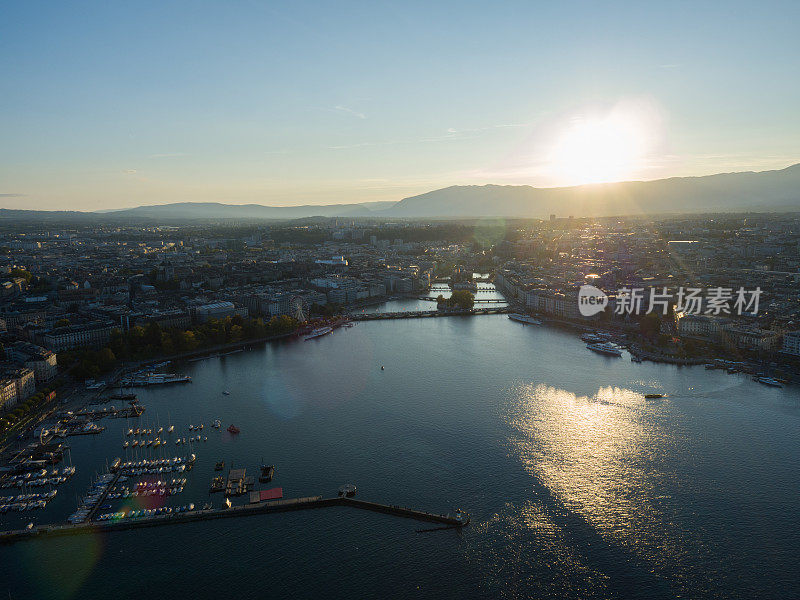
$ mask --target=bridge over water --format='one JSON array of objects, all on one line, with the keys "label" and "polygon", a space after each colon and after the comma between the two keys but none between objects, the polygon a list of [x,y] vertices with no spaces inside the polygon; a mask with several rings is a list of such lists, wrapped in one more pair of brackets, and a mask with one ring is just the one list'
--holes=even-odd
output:
[{"label": "bridge over water", "polygon": [[[492,303],[506,303],[509,302],[505,299],[499,299],[495,298],[487,299],[475,298],[475,304]],[[437,297],[429,296],[421,296],[417,299],[425,301],[437,301]]]},{"label": "bridge over water", "polygon": [[423,318],[431,318],[457,316],[472,316],[492,314],[503,314],[511,312],[511,307],[499,307],[475,308],[471,310],[442,310],[420,311],[387,312],[369,313],[360,313],[351,315],[350,320],[357,321],[385,320],[392,319]]}]

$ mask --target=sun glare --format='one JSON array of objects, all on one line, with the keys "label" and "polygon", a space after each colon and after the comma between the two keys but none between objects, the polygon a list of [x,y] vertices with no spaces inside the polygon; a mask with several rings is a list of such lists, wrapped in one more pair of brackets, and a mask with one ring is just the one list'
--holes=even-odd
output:
[{"label": "sun glare", "polygon": [[553,178],[558,180],[562,185],[574,185],[625,180],[633,177],[641,166],[647,150],[648,136],[646,121],[637,115],[617,109],[604,116],[582,117],[574,119],[556,141],[550,156],[550,167]]}]

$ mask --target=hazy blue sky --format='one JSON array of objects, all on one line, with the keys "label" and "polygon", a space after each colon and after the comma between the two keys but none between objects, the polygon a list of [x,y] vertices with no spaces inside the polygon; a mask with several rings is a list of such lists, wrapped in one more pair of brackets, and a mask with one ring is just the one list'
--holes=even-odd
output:
[{"label": "hazy blue sky", "polygon": [[187,200],[289,204],[390,200],[452,184],[517,183],[556,185],[573,182],[551,168],[548,157],[562,132],[592,115],[633,113],[646,131],[647,143],[636,158],[635,178],[777,168],[800,161],[800,2],[390,2],[193,2],[0,2],[0,206],[51,209],[94,209]]}]

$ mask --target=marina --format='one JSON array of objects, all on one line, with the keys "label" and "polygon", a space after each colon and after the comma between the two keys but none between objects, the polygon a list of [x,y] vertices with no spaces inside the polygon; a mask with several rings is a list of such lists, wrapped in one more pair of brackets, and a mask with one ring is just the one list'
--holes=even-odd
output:
[{"label": "marina", "polygon": [[[43,547],[75,554],[91,540],[103,540],[96,568],[114,570],[114,581],[92,576],[76,585],[84,596],[113,594],[115,587],[135,585],[143,575],[165,586],[170,577],[129,558],[158,548],[167,554],[197,547],[196,563],[203,571],[191,593],[206,598],[202,589],[222,590],[210,574],[232,564],[271,569],[286,561],[303,564],[310,544],[335,548],[337,555],[372,557],[395,551],[406,552],[410,566],[437,582],[444,564],[453,573],[455,590],[479,568],[490,571],[502,568],[491,553],[510,555],[522,545],[546,556],[526,564],[530,574],[546,578],[552,564],[560,564],[536,532],[547,529],[591,545],[590,554],[606,561],[617,552],[592,531],[643,514],[638,503],[620,491],[615,507],[590,502],[594,494],[609,496],[620,476],[615,447],[638,454],[643,435],[662,458],[676,451],[665,439],[689,440],[712,457],[716,451],[708,439],[720,435],[716,412],[743,413],[739,435],[748,438],[751,422],[770,429],[776,437],[759,459],[775,469],[775,458],[790,460],[792,447],[775,416],[778,393],[794,395],[793,385],[782,391],[743,375],[717,369],[613,360],[587,350],[587,342],[624,344],[623,336],[591,332],[591,339],[552,327],[524,327],[502,314],[472,319],[362,323],[307,344],[300,337],[215,361],[174,363],[173,371],[191,376],[192,386],[148,386],[137,393],[142,415],[111,419],[92,406],[74,421],[88,420],[106,428],[101,433],[68,437],[69,451],[59,436],[47,433],[45,446],[26,444],[19,463],[28,472],[62,478],[62,470],[74,462],[78,471],[60,484],[2,490],[3,498],[59,490],[43,507],[0,513],[5,542],[31,540],[30,550]],[[671,500],[680,493],[665,483],[664,499],[647,499],[648,506],[669,506],[669,520],[654,514],[653,536],[665,530],[692,553],[692,540],[680,537],[671,523],[690,528],[693,519]],[[739,466],[747,461],[732,444],[733,457],[714,468],[737,485],[743,481]],[[252,544],[230,544],[253,536],[285,539],[276,555],[254,552]],[[609,455],[573,457],[564,441],[596,445],[601,437]],[[0,557],[15,566],[14,580],[28,579],[14,557],[27,555],[21,546],[0,546]],[[460,348],[461,376],[435,384],[453,359],[451,347]],[[633,563],[625,563],[623,571],[647,578],[634,561],[648,552],[637,533]],[[457,505],[472,513],[468,528],[440,509]],[[246,595],[259,595],[263,584],[249,581],[240,584]],[[674,415],[686,416],[681,431],[669,429]],[[532,439],[543,445],[541,454],[528,450]],[[393,580],[393,572],[371,565],[383,577]],[[760,510],[757,502],[741,507],[754,515]],[[738,551],[718,540],[727,557]],[[401,331],[414,335],[414,345],[404,342]],[[792,531],[780,514],[780,532]],[[412,478],[397,477],[398,469],[414,473]],[[468,560],[463,556],[473,546],[478,554]],[[503,492],[479,482],[493,480]],[[740,523],[748,524],[748,516],[736,513]],[[430,551],[442,557],[431,564]],[[562,497],[581,504],[563,504]],[[414,553],[420,544],[429,551]]]}]

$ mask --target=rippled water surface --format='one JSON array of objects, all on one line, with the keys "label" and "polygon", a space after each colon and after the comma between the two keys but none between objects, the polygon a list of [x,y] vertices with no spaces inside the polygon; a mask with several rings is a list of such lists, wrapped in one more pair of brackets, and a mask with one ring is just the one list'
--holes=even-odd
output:
[{"label": "rippled water surface", "polygon": [[[343,482],[357,483],[361,498],[443,512],[459,506],[473,514],[472,524],[462,531],[416,532],[426,525],[383,515],[336,508],[39,541],[0,547],[0,598],[107,598],[156,594],[196,598],[240,597],[611,598],[788,598],[800,596],[800,467],[800,392],[763,387],[743,376],[603,357],[589,352],[576,335],[549,328],[525,326],[501,316],[365,322],[313,341],[273,344],[257,350],[174,367],[193,376],[193,384],[141,391],[145,422],[174,425],[187,437],[189,423],[205,422],[209,441],[195,446],[199,461],[184,492],[169,502],[204,504],[216,460],[255,472],[262,459],[277,466],[274,485],[283,487],[285,496],[333,495]],[[36,518],[39,523],[64,519],[105,461],[121,455],[126,422],[106,419],[103,435],[69,438],[78,474]],[[216,416],[241,428],[239,437],[207,428]],[[400,301],[382,310],[433,308],[429,302]],[[19,515],[0,516],[4,528],[19,524]],[[644,400],[647,391],[667,394],[662,400]]]}]

